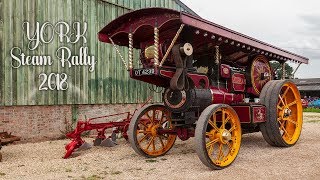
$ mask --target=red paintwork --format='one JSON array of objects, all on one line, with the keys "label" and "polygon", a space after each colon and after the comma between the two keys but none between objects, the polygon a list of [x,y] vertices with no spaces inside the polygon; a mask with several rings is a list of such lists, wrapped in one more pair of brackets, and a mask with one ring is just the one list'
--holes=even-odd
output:
[{"label": "red paintwork", "polygon": [[[111,43],[109,38],[112,38],[116,44],[124,46],[128,46],[128,33],[134,33],[134,42],[133,46],[136,48],[140,48],[140,42],[144,42],[150,40],[150,37],[153,37],[153,29],[156,25],[160,30],[160,35],[162,38],[162,32],[170,36],[168,37],[173,37],[175,33],[174,29],[179,28],[180,20],[180,13],[176,11],[170,9],[156,8],[149,8],[131,12],[123,15],[113,21],[106,26],[98,33],[98,37],[101,42]],[[172,31],[165,31],[171,27]],[[177,26],[177,28],[173,27]]]},{"label": "red paintwork", "polygon": [[[128,32],[134,32],[134,42],[133,46],[136,48],[140,48],[140,42],[144,42],[153,37],[153,27],[160,27],[160,37],[171,38],[174,36],[181,23],[183,23],[191,27],[195,30],[200,30],[200,34],[196,41],[197,43],[193,43],[194,48],[196,49],[198,43],[203,44],[204,43],[218,43],[210,39],[211,35],[215,35],[217,37],[221,37],[225,40],[234,41],[234,45],[229,45],[228,50],[230,53],[239,51],[235,44],[239,43],[247,47],[249,46],[254,49],[272,54],[272,60],[277,60],[281,61],[290,60],[308,64],[308,58],[292,53],[274,46],[237,32],[203,19],[184,12],[181,13],[175,10],[159,8],[150,8],[146,9],[143,9],[130,12],[116,19],[103,28],[98,34],[99,40],[103,42],[110,43],[109,38],[112,38],[117,45],[128,46]],[[212,33],[205,37],[201,34],[207,33]]]},{"label": "red paintwork", "polygon": [[[253,81],[251,80],[252,85],[252,89],[250,89],[253,94],[257,96],[259,96],[260,93],[263,87],[268,81],[272,80],[272,72],[269,63],[264,57],[265,56],[258,56],[253,60],[252,64],[250,72],[251,72],[250,76],[255,80]],[[270,76],[266,77],[264,78],[266,79],[261,79],[261,74],[265,74]]]},{"label": "red paintwork", "polygon": [[125,112],[127,113],[121,113],[107,116],[99,117],[98,118],[106,118],[112,116],[116,116],[126,114],[128,114],[127,118],[120,122],[116,122],[96,123],[91,123],[92,120],[97,118],[93,118],[86,121],[79,121],[78,120],[77,125],[75,130],[65,135],[72,140],[70,143],[65,146],[66,152],[65,156],[64,157],[65,159],[69,157],[75,149],[79,148],[85,141],[81,138],[81,134],[86,131],[97,130],[98,134],[97,138],[105,139],[107,138],[105,135],[105,130],[108,129],[116,127],[123,133],[124,137],[128,137],[127,136],[126,132],[132,116],[134,114],[130,114],[130,112]]},{"label": "red paintwork", "polygon": [[211,87],[210,89],[213,96],[213,104],[219,104],[223,103],[224,104],[228,104],[242,102],[244,97],[244,95],[242,94],[235,94],[226,92],[226,90],[224,89],[218,89],[215,87]]},{"label": "red paintwork", "polygon": [[256,123],[265,122],[266,120],[266,107],[264,106],[255,106],[252,111],[253,113],[253,122]]},{"label": "red paintwork", "polygon": [[251,113],[250,106],[248,105],[244,106],[240,106],[234,105],[236,106],[232,106],[232,107],[236,112],[239,118],[241,123],[251,123]]},{"label": "red paintwork", "polygon": [[239,92],[243,92],[245,91],[245,87],[246,83],[245,75],[240,73],[234,73],[232,74],[231,83],[229,83],[229,87],[231,90],[232,91]]},{"label": "red paintwork", "polygon": [[[244,98],[244,94],[235,94],[227,92],[227,89],[223,88],[218,88],[213,86],[209,86],[209,81],[207,76],[198,74],[188,73],[188,77],[193,80],[194,84],[195,84],[196,88],[202,88],[201,85],[200,80],[203,80],[205,83],[205,89],[210,88],[211,92],[213,96],[213,103],[221,103],[228,104],[242,102]],[[168,86],[169,80],[170,79],[171,79],[174,74],[174,70],[165,69],[161,69],[158,71],[154,71],[159,73],[157,73],[153,75],[143,76],[134,76],[132,72],[134,71],[132,70],[130,71],[131,77],[142,81],[158,85],[164,87]],[[243,79],[245,77],[239,76]],[[243,84],[240,84],[240,88],[241,86]]]},{"label": "red paintwork", "polygon": [[187,140],[191,137],[194,137],[194,131],[193,129],[189,129],[182,127],[176,127],[173,129],[161,129],[163,128],[158,129],[157,133],[160,134],[172,134],[176,135],[183,141]]},{"label": "red paintwork", "polygon": [[232,105],[233,108],[237,113],[241,123],[258,123],[265,122],[266,120],[266,107],[260,104],[256,104],[253,103],[249,104],[244,104]]},{"label": "red paintwork", "polygon": [[[71,154],[83,144],[86,142],[81,138],[81,134],[85,132],[86,131],[97,130],[98,134],[96,138],[104,139],[108,138],[105,135],[105,130],[108,129],[113,128],[117,128],[112,132],[117,133],[122,133],[123,137],[126,139],[128,139],[127,131],[129,126],[129,124],[133,115],[137,110],[137,108],[132,114],[129,112],[120,113],[103,116],[99,117],[91,118],[85,121],[81,121],[79,120],[76,127],[73,131],[66,134],[66,136],[72,140],[72,141],[65,146],[66,152],[64,159],[69,158]],[[126,118],[119,122],[114,122],[96,123],[92,123],[93,120],[99,119],[103,119],[111,117],[118,116],[120,117],[122,115],[127,115]],[[145,106],[151,99],[151,97],[141,106],[141,107]]]},{"label": "red paintwork", "polygon": [[227,78],[227,79],[231,77],[231,71],[230,66],[225,64],[221,64],[220,69],[220,74],[222,78]]}]

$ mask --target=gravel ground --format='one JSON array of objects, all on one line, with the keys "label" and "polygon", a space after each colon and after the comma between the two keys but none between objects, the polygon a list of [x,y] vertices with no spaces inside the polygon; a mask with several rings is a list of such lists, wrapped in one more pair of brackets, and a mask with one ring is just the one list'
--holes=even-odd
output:
[{"label": "gravel ground", "polygon": [[[312,113],[305,113],[304,118],[303,131],[299,141],[296,145],[290,148],[278,148],[269,146],[264,140],[261,133],[256,133],[243,135],[242,146],[235,162],[229,167],[223,170],[215,171],[211,171],[201,163],[196,154],[193,145],[193,137],[187,141],[182,141],[178,140],[174,146],[167,155],[157,158],[149,159],[136,155],[129,145],[125,140],[120,140],[118,145],[112,148],[94,147],[88,150],[75,153],[75,157],[66,160],[61,158],[64,154],[64,145],[70,141],[66,140],[50,141],[38,143],[31,143],[5,146],[1,151],[3,155],[3,162],[0,163],[0,179],[111,179],[210,179],[246,179],[250,178],[259,179],[320,179],[320,158],[319,154],[320,144],[320,114]],[[85,139],[88,143],[93,139]]]}]

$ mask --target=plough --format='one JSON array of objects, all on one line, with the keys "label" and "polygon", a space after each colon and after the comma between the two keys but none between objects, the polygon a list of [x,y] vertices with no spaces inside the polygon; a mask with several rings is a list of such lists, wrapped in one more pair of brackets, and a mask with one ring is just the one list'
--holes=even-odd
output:
[{"label": "plough", "polygon": [[[6,145],[15,141],[20,141],[20,137],[12,135],[11,133],[5,132],[0,132],[0,149],[1,151],[2,145]],[[0,162],[2,161],[2,154],[0,151]]]},{"label": "plough", "polygon": [[[65,135],[72,141],[65,146],[66,152],[64,159],[69,158],[74,151],[79,150],[87,149],[91,147],[91,145],[83,140],[81,136],[84,132],[93,130],[97,130],[98,133],[94,141],[93,145],[96,146],[101,145],[99,146],[111,147],[116,145],[116,134],[122,133],[121,134],[127,141],[128,139],[127,131],[133,114],[137,111],[137,107],[134,112],[130,114],[130,111],[126,112],[108,115],[98,117],[90,118],[84,121],[79,120],[77,123],[76,128],[72,131]],[[119,121],[114,121],[99,123],[95,123],[94,121],[99,119],[103,119],[113,117],[118,117],[122,115],[127,115],[125,118]],[[113,128],[111,135],[107,137],[106,134],[106,130]],[[143,104],[142,104],[141,108],[145,106],[152,98],[150,96],[147,101]]]}]

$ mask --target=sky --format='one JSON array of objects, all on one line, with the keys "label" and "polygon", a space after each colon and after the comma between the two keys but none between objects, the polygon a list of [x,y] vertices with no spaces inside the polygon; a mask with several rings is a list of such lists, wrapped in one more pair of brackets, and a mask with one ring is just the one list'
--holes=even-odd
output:
[{"label": "sky", "polygon": [[[295,74],[295,78],[320,78],[320,1],[318,0],[243,0],[239,1],[235,0],[225,0],[221,1],[213,0],[180,0],[185,4],[203,18],[231,29],[271,44],[289,51],[303,56],[309,58],[309,65],[302,64]],[[297,67],[297,64],[291,63],[290,64],[293,68]]]}]

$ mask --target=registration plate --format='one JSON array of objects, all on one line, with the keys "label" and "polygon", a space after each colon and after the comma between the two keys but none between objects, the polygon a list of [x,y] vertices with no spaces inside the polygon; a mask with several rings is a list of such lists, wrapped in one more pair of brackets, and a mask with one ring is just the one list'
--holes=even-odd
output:
[{"label": "registration plate", "polygon": [[155,69],[138,69],[134,70],[134,75],[137,76],[152,75],[155,73],[154,70]]}]

